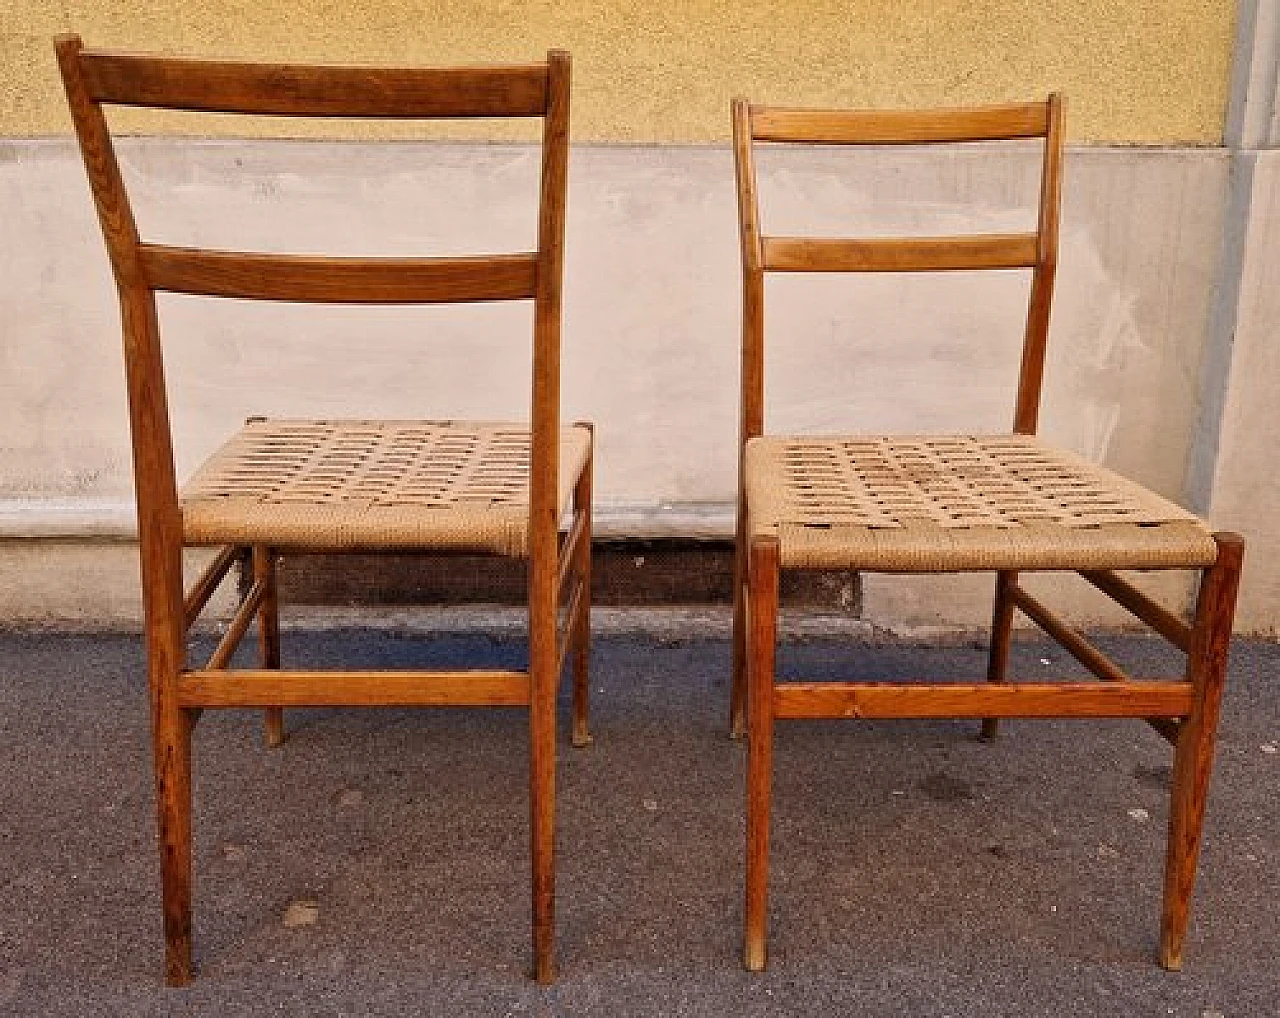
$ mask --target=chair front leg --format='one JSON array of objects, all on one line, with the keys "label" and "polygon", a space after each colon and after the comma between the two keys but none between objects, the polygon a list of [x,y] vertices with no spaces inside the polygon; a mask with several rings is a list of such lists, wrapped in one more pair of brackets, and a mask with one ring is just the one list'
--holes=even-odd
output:
[{"label": "chair front leg", "polygon": [[744,966],[751,971],[761,971],[766,965],[767,901],[773,738],[773,702],[779,575],[778,543],[775,537],[753,540],[750,551],[748,599],[750,626],[748,635],[747,672],[749,704],[747,779],[747,818],[746,884],[744,910]]},{"label": "chair front leg", "polygon": [[[252,571],[255,582],[261,580],[267,587],[258,612],[259,640],[259,658],[262,669],[280,669],[278,575],[275,552],[271,549],[257,544],[252,549]],[[271,707],[264,710],[264,742],[270,748],[279,747],[286,740],[283,707]]]},{"label": "chair front leg", "polygon": [[1175,751],[1163,899],[1160,962],[1166,970],[1180,970],[1201,838],[1227,666],[1244,543],[1237,534],[1223,533],[1214,535],[1218,546],[1218,559],[1203,575],[1198,596],[1186,675],[1195,687],[1191,713],[1181,724]]}]

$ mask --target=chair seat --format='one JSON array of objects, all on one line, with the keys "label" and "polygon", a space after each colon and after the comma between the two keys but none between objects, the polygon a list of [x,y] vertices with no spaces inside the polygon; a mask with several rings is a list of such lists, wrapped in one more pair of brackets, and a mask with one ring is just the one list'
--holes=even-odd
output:
[{"label": "chair seat", "polygon": [[[493,553],[522,557],[527,554],[530,436],[528,425],[445,421],[252,420],[206,462],[184,488],[181,498],[185,544],[236,544],[324,550],[437,549]],[[568,508],[575,483],[587,460],[591,437],[586,427],[561,428],[558,495],[561,516]]]},{"label": "chair seat", "polygon": [[862,569],[887,572],[934,572],[1013,569],[1103,569],[1200,567],[1214,563],[1217,551],[1209,528],[1195,516],[1127,479],[1074,455],[1023,435],[959,436],[758,437],[746,444],[745,478],[750,536],[776,535],[783,567]]}]

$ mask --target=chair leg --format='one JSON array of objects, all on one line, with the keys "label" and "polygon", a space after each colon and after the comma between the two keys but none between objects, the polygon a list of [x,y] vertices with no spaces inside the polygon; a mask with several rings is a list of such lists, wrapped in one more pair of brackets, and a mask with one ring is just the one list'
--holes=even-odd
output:
[{"label": "chair leg", "polygon": [[[996,683],[1005,682],[1011,643],[1014,606],[1009,593],[1017,583],[1018,573],[1009,571],[997,572],[987,680]],[[980,737],[985,741],[993,741],[998,733],[998,719],[988,718],[983,720]]]},{"label": "chair leg", "polygon": [[[255,582],[262,579],[268,588],[258,611],[260,662],[263,669],[280,669],[280,647],[276,558],[273,550],[264,546],[256,545],[252,549],[252,568]],[[270,707],[264,711],[264,740],[267,747],[275,748],[283,744],[286,738],[284,726],[284,712],[282,707]]]},{"label": "chair leg", "polygon": [[766,965],[767,896],[773,737],[773,701],[779,574],[778,544],[775,538],[752,542],[749,567],[750,625],[747,665],[750,704],[749,708],[747,778],[747,839],[744,917],[744,966],[751,971],[761,971]]},{"label": "chair leg", "polygon": [[187,985],[193,977],[192,946],[192,853],[191,732],[194,720],[190,712],[178,705],[176,683],[185,658],[185,635],[182,630],[180,601],[176,602],[169,623],[152,618],[149,609],[147,623],[147,660],[152,729],[153,759],[161,869],[166,984],[173,986]]},{"label": "chair leg", "polygon": [[533,949],[534,956],[533,975],[538,984],[551,984],[555,978],[554,946],[556,721],[556,697],[558,684],[555,570],[554,544],[548,557],[550,568],[540,568],[537,560],[531,561],[529,654],[530,684],[530,787]]},{"label": "chair leg", "polygon": [[1186,674],[1196,690],[1190,715],[1182,722],[1175,750],[1163,899],[1160,962],[1166,970],[1180,970],[1197,863],[1225,679],[1244,542],[1237,534],[1217,534],[1218,557],[1214,565],[1205,571],[1198,596]]},{"label": "chair leg", "polygon": [[590,629],[590,613],[592,570],[592,519],[593,453],[592,449],[575,487],[574,504],[577,511],[583,514],[584,528],[579,547],[574,550],[577,581],[581,586],[577,617],[572,621],[573,631],[572,669],[573,673],[573,721],[571,742],[574,747],[582,748],[591,744],[593,740],[589,730],[589,669],[591,634]]},{"label": "chair leg", "polygon": [[735,548],[733,578],[732,667],[730,712],[730,734],[732,739],[741,739],[746,730],[747,668],[747,603],[743,593],[743,586],[747,578],[747,556],[745,526],[745,506],[740,498]]}]

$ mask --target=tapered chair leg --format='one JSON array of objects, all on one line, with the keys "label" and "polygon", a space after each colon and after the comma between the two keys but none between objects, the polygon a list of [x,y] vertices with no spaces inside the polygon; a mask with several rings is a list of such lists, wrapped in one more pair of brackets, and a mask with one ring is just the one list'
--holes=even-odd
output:
[{"label": "tapered chair leg", "polygon": [[[997,572],[987,678],[989,682],[999,683],[1005,681],[1011,644],[1014,604],[1009,592],[1016,586],[1018,573],[1009,571]],[[980,737],[985,741],[993,741],[998,733],[998,719],[988,718],[983,720]]]},{"label": "tapered chair leg", "polygon": [[574,747],[584,748],[593,742],[589,729],[590,676],[589,669],[591,637],[590,620],[592,569],[592,508],[594,443],[575,488],[574,501],[575,510],[583,515],[584,529],[579,545],[574,551],[576,558],[574,566],[581,592],[578,602],[577,616],[572,621],[573,724],[571,740]]},{"label": "tapered chair leg", "polygon": [[750,550],[749,577],[750,620],[747,661],[750,718],[748,727],[746,887],[744,909],[744,966],[751,971],[761,971],[766,965],[767,899],[773,739],[773,702],[779,570],[778,542],[771,538],[753,542]]},{"label": "tapered chair leg", "polygon": [[192,827],[190,721],[185,709],[165,707],[157,716],[154,731],[154,745],[165,943],[165,981],[172,986],[187,985],[193,977],[192,948],[192,868],[191,845]]},{"label": "tapered chair leg", "polygon": [[738,740],[745,734],[746,726],[747,675],[747,603],[743,593],[743,586],[747,578],[747,554],[745,530],[745,506],[740,498],[735,546],[733,582],[732,662],[730,709],[730,736]]},{"label": "tapered chair leg", "polygon": [[191,730],[195,719],[178,704],[176,682],[184,660],[184,641],[180,611],[174,610],[171,624],[148,618],[148,681],[150,693],[154,771],[161,870],[166,982],[172,986],[186,985],[193,978],[192,945],[192,853]]},{"label": "tapered chair leg", "polygon": [[1182,722],[1175,750],[1163,899],[1160,962],[1165,969],[1178,970],[1182,967],[1183,945],[1187,928],[1220,713],[1244,543],[1237,534],[1215,534],[1219,558],[1204,574],[1198,596],[1187,673],[1196,690],[1190,715]]},{"label": "tapered chair leg", "polygon": [[[276,560],[274,551],[264,546],[253,546],[252,551],[252,571],[255,582],[262,580],[266,585],[266,591],[258,611],[260,666],[265,669],[280,669],[279,607]],[[267,747],[275,748],[283,744],[286,738],[283,707],[271,707],[264,710],[264,740]]]},{"label": "tapered chair leg", "polygon": [[558,684],[556,618],[556,571],[554,545],[540,568],[536,549],[531,564],[529,619],[530,725],[530,774],[533,976],[540,984],[550,984],[556,979],[554,953],[556,718],[556,696]]}]

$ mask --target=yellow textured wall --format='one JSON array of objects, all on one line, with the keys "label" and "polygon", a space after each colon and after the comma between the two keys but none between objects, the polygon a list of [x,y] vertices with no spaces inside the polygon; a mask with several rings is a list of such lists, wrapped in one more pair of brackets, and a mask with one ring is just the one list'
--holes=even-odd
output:
[{"label": "yellow textured wall", "polygon": [[[1232,0],[287,0],[61,0],[0,0],[0,135],[33,136],[68,131],[49,40],[57,31],[78,31],[90,45],[201,55],[229,55],[268,59],[442,63],[531,58],[554,46],[568,48],[575,58],[574,137],[581,141],[698,142],[726,140],[728,99],[736,93],[767,102],[822,105],[900,105],[947,104],[1034,97],[1056,88],[1069,95],[1072,137],[1093,142],[1218,144],[1222,135],[1236,3]],[[157,127],[154,115],[128,114],[129,130]],[[369,125],[362,132],[400,133],[404,127]],[[204,119],[199,131],[226,130]]]}]

